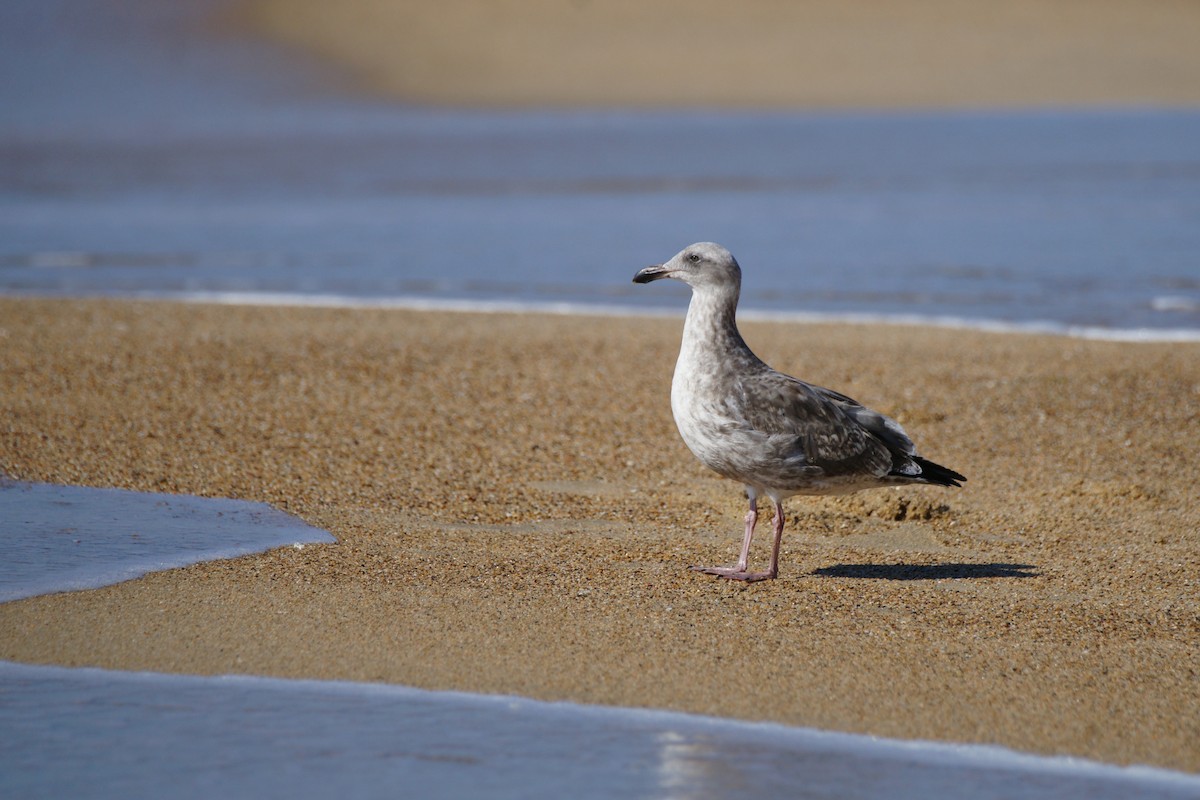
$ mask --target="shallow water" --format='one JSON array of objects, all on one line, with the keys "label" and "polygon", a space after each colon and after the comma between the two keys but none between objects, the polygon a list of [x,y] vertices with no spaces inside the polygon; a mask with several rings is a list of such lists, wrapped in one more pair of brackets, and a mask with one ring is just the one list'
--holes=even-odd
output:
[{"label": "shallow water", "polygon": [[279,546],[335,542],[333,536],[260,502],[14,482],[0,478],[0,516],[3,538],[0,548],[0,602],[55,592],[95,588],[138,577],[152,571],[260,552]]},{"label": "shallow water", "polygon": [[215,297],[214,292],[255,296],[581,304],[683,308],[683,286],[633,287],[632,273],[698,239],[721,241],[733,250],[746,270],[744,308],[783,313],[932,318],[1131,330],[1200,329],[1200,112],[1173,110],[797,114],[622,112],[489,113],[399,107],[312,88],[328,73],[296,57],[247,40],[188,32],[220,3],[12,2],[0,8],[0,69],[10,76],[0,86],[0,292]]},{"label": "shallow water", "polygon": [[0,662],[0,777],[5,797],[320,797],[343,793],[356,797],[610,798],[614,797],[725,798],[754,793],[765,797],[922,799],[940,797],[1107,800],[1193,798],[1200,794],[1200,778],[1149,769],[1122,769],[1085,762],[1024,756],[1000,749],[902,742],[653,711],[592,707],[378,685],[240,677],[200,677],[29,666]]}]

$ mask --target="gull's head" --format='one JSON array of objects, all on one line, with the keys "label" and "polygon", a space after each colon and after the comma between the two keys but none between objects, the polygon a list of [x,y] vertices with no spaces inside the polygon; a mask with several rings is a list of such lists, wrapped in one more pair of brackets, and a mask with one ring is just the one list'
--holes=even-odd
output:
[{"label": "gull's head", "polygon": [[733,255],[721,245],[709,242],[702,242],[690,245],[664,264],[650,266],[638,272],[632,280],[636,283],[647,283],[664,278],[672,278],[683,281],[695,289],[708,287],[730,289],[736,292],[740,289],[741,270]]}]

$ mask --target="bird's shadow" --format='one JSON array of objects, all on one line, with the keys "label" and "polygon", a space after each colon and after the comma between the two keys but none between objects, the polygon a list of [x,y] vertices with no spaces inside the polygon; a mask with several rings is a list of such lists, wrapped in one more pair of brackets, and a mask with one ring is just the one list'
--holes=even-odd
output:
[{"label": "bird's shadow", "polygon": [[996,578],[1026,578],[1038,576],[1034,565],[1007,563],[982,563],[902,564],[839,564],[814,570],[811,574],[830,577],[876,579],[897,581]]}]

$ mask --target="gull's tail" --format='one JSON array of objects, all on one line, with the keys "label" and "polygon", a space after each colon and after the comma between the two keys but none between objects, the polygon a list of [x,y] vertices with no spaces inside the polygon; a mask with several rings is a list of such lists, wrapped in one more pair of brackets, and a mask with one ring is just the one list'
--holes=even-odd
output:
[{"label": "gull's tail", "polygon": [[961,487],[961,482],[966,481],[966,477],[955,471],[918,456],[912,455],[911,459],[921,470],[918,480],[931,484],[945,486]]}]

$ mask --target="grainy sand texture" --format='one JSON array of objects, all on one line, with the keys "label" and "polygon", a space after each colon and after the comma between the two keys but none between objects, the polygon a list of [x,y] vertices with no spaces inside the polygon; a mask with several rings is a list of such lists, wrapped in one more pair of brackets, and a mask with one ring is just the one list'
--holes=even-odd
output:
[{"label": "grainy sand texture", "polygon": [[640,2],[636,0],[442,0],[438,3],[391,0],[248,0],[237,12],[235,23],[318,54],[345,66],[371,86],[409,101],[438,104],[500,106],[701,106],[755,108],[940,108],[1065,105],[1197,105],[1200,95],[1200,4],[1189,0],[913,0],[909,2],[812,0],[724,3],[711,0]]},{"label": "grainy sand texture", "polygon": [[746,586],[690,572],[687,565],[734,559],[744,507],[740,487],[706,472],[679,442],[667,398],[682,320],[237,307],[101,301],[0,299],[0,470],[12,478],[264,500],[331,531],[339,541],[154,574],[110,588],[29,599],[0,606],[0,659],[114,668],[365,680],[596,703],[659,707],[889,736],[997,743],[1024,750],[1200,770],[1200,517],[1194,489],[1200,480],[1200,345],[1112,343],[914,327],[745,324],[750,345],[778,368],[847,393],[901,420],[927,455],[970,476],[965,489],[904,488],[831,499],[791,499],[779,580]]}]

